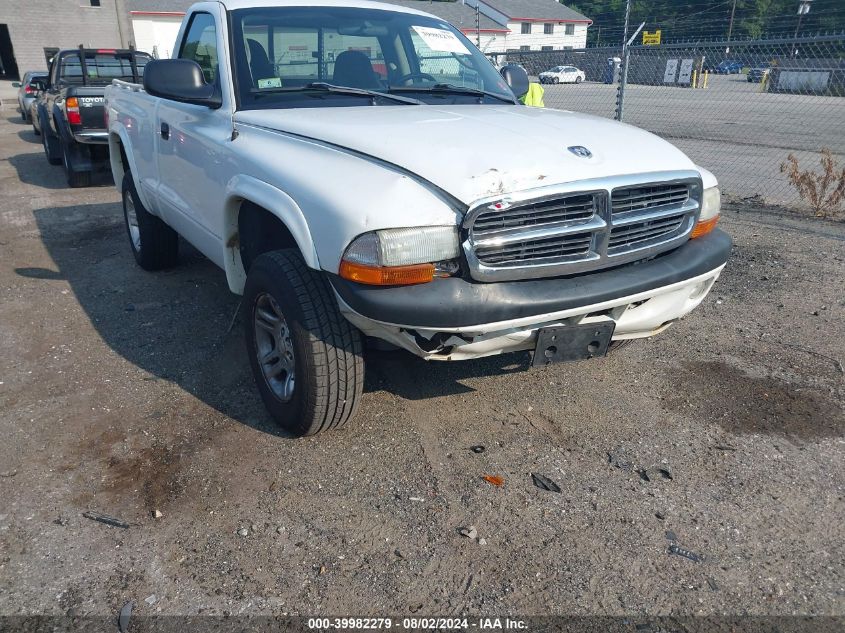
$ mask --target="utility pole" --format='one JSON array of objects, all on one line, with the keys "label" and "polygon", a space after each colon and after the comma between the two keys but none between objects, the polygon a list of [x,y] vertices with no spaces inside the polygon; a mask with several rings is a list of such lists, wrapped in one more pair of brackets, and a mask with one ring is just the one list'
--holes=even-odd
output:
[{"label": "utility pole", "polygon": [[626,0],[626,7],[624,23],[623,46],[623,56],[626,49],[626,42],[628,38],[629,20],[630,16],[631,0]]},{"label": "utility pole", "polygon": [[480,50],[480,11],[479,4],[477,1],[476,6],[476,13],[475,17],[476,23],[476,45]]},{"label": "utility pole", "polygon": [[734,23],[734,19],[737,0],[733,0],[730,18],[728,34],[727,35],[727,39],[726,54],[730,52],[730,43],[732,35],[732,31]]},{"label": "utility pole", "polygon": [[631,0],[626,0],[626,8],[624,24],[624,32],[622,44],[622,67],[620,77],[620,83],[618,88],[615,118],[618,122],[623,120],[624,95],[625,87],[627,81],[627,74],[629,61],[628,48],[628,35],[630,14],[631,4]]}]

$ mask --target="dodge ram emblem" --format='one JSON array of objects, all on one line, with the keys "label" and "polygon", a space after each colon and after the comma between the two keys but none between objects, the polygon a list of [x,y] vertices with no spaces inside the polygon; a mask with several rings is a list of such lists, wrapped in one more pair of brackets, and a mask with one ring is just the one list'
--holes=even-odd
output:
[{"label": "dodge ram emblem", "polygon": [[585,147],[581,146],[571,146],[567,149],[575,155],[582,158],[588,158],[592,157],[592,152]]}]

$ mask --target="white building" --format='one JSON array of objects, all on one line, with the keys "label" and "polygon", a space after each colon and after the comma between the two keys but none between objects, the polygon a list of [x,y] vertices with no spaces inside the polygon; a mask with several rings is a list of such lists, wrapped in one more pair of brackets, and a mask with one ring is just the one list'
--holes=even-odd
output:
[{"label": "white building", "polygon": [[508,30],[504,48],[497,48],[496,51],[548,51],[586,47],[587,30],[592,22],[589,18],[554,0],[464,0],[467,5],[473,8],[477,6],[482,13],[498,24],[505,26]]},{"label": "white building", "polygon": [[[511,51],[525,51],[557,50],[586,47],[587,29],[593,21],[555,0],[458,0],[450,1],[412,0],[381,0],[387,3],[413,8],[433,14],[447,21],[460,30],[485,53],[499,53]],[[129,16],[134,43],[137,49],[151,53],[160,58],[171,57],[180,25],[185,12],[195,0],[124,0]]]},{"label": "white building", "polygon": [[196,0],[125,0],[125,6],[128,11],[135,47],[139,50],[150,53],[161,59],[171,57],[181,23],[186,11]]}]

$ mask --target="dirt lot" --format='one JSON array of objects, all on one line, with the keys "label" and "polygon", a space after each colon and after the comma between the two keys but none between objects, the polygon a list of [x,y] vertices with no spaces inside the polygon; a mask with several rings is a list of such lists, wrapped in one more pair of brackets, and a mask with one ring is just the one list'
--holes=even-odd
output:
[{"label": "dirt lot", "polygon": [[[401,353],[371,354],[363,406],[359,418],[342,431],[297,441],[278,434],[264,413],[248,372],[239,324],[229,330],[237,302],[220,271],[186,247],[179,268],[162,274],[144,273],[132,261],[114,188],[66,189],[61,168],[48,166],[33,132],[6,109],[0,119],[0,521],[0,614],[113,615],[130,599],[137,614],[478,615],[845,614],[845,375],[845,225],[752,211],[727,210],[722,224],[735,238],[734,257],[703,307],[655,340],[636,342],[603,360],[527,371],[527,354],[459,364],[428,364]],[[81,516],[90,509],[129,521],[129,529],[112,528]],[[561,486],[559,495],[533,487],[530,473],[544,474]],[[699,563],[669,552],[673,543],[702,557]],[[486,545],[458,534],[472,524]],[[481,479],[486,474],[505,478],[500,489]]]}]

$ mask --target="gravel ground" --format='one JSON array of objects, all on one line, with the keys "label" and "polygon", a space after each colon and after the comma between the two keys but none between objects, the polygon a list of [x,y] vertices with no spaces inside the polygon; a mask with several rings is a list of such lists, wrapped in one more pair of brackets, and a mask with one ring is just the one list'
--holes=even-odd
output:
[{"label": "gravel ground", "polygon": [[[426,363],[403,353],[372,353],[360,416],[343,430],[307,439],[284,438],[269,422],[250,379],[239,323],[229,330],[238,299],[228,293],[222,272],[186,247],[179,268],[160,274],[143,273],[132,261],[115,191],[107,184],[83,190],[66,189],[61,168],[48,166],[32,131],[6,109],[0,121],[0,479],[0,614],[113,615],[130,599],[138,614],[456,615],[460,614],[677,615],[713,614],[845,616],[845,461],[845,375],[845,225],[752,210],[725,210],[723,225],[736,239],[733,257],[713,292],[698,310],[659,337],[625,346],[604,360],[529,370],[525,354],[454,364]],[[128,521],[129,529],[110,527],[81,516],[91,509]],[[531,472],[545,475],[562,488],[559,494],[532,486]],[[673,544],[700,557],[698,562],[669,552]],[[461,535],[460,527],[476,526],[477,540]],[[501,488],[481,479],[487,474],[504,478]]]}]

